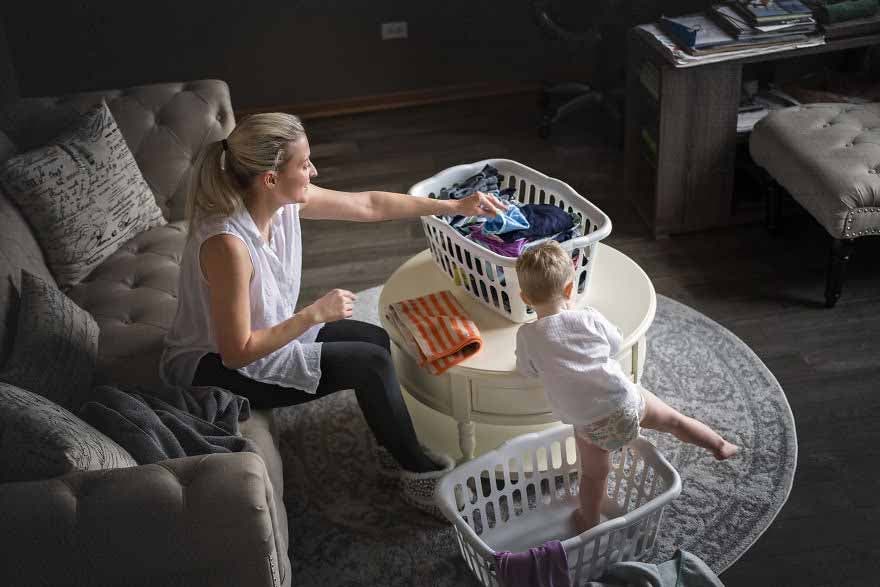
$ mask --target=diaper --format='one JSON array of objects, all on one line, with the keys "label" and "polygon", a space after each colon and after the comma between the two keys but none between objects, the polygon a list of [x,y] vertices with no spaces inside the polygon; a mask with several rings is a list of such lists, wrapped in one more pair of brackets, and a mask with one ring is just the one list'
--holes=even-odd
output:
[{"label": "diaper", "polygon": [[607,417],[586,425],[578,425],[574,427],[575,433],[578,437],[598,447],[608,451],[617,450],[638,437],[640,433],[640,422],[644,414],[645,406],[645,396],[640,392],[638,400],[628,402],[614,411]]}]

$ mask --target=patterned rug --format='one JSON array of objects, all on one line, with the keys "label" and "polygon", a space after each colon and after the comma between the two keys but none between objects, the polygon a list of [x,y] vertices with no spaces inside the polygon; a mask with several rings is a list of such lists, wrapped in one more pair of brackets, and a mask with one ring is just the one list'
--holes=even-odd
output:
[{"label": "patterned rug", "polygon": [[[656,318],[648,333],[648,351],[643,383],[672,406],[704,421],[742,448],[738,458],[718,464],[704,450],[680,443],[673,436],[647,431],[646,436],[659,447],[682,476],[683,494],[667,508],[650,562],[668,561],[677,547],[698,555],[718,574],[736,561],[769,526],[789,496],[798,457],[794,419],[783,392],[774,376],[745,344],[722,326],[683,304],[658,295]],[[290,526],[294,586],[415,585],[457,586],[478,584],[467,570],[454,543],[452,529],[402,504],[395,485],[378,474],[372,451],[372,439],[352,392],[346,391],[305,405],[277,411],[284,464],[285,496]],[[378,324],[377,303],[380,287],[360,292],[354,317]]]}]

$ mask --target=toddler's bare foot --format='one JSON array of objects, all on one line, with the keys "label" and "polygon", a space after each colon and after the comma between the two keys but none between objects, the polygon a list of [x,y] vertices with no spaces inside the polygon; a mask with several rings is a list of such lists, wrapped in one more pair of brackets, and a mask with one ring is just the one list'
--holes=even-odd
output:
[{"label": "toddler's bare foot", "polygon": [[718,460],[725,460],[733,456],[738,452],[739,448],[738,446],[726,441],[725,440],[721,447],[713,451],[714,456]]},{"label": "toddler's bare foot", "polygon": [[583,510],[580,508],[575,510],[573,514],[574,524],[577,532],[582,533],[596,526],[601,521],[598,512],[595,517],[584,514]]}]

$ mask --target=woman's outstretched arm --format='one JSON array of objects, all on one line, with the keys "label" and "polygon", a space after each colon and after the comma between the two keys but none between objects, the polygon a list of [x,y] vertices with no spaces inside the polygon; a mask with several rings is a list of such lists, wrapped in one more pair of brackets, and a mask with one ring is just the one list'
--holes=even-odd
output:
[{"label": "woman's outstretched arm", "polygon": [[300,214],[302,218],[370,222],[433,215],[493,216],[505,210],[506,206],[492,195],[478,192],[459,200],[440,200],[382,191],[371,191],[350,193],[326,189],[312,184],[308,187],[309,201],[301,205]]},{"label": "woman's outstretched arm", "polygon": [[231,369],[238,369],[270,354],[298,337],[315,324],[337,320],[351,316],[354,294],[345,290],[333,290],[316,302],[304,308],[283,322],[268,328],[257,330],[251,330],[249,287],[253,272],[253,266],[245,244],[237,237],[225,233],[208,238],[202,245],[200,253],[201,268],[208,283],[210,294],[211,320],[218,351],[225,366]]}]

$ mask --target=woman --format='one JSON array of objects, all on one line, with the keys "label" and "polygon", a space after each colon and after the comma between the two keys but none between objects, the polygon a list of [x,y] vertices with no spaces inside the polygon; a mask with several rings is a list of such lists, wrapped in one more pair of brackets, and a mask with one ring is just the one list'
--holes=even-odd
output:
[{"label": "woman", "polygon": [[178,309],[161,363],[162,379],[171,384],[221,387],[248,398],[255,409],[301,404],[343,389],[354,388],[360,408],[379,445],[385,447],[402,467],[420,480],[436,478],[436,471],[450,464],[429,458],[419,445],[390,359],[388,335],[379,327],[350,319],[355,294],[336,288],[296,313],[302,262],[300,218],[375,221],[430,215],[494,215],[505,208],[496,198],[479,192],[460,200],[437,200],[384,192],[347,193],[321,188],[310,183],[317,172],[310,159],[309,143],[299,118],[285,113],[254,114],[240,122],[226,140],[208,145],[196,163],[187,208],[189,235],[181,263]]}]

